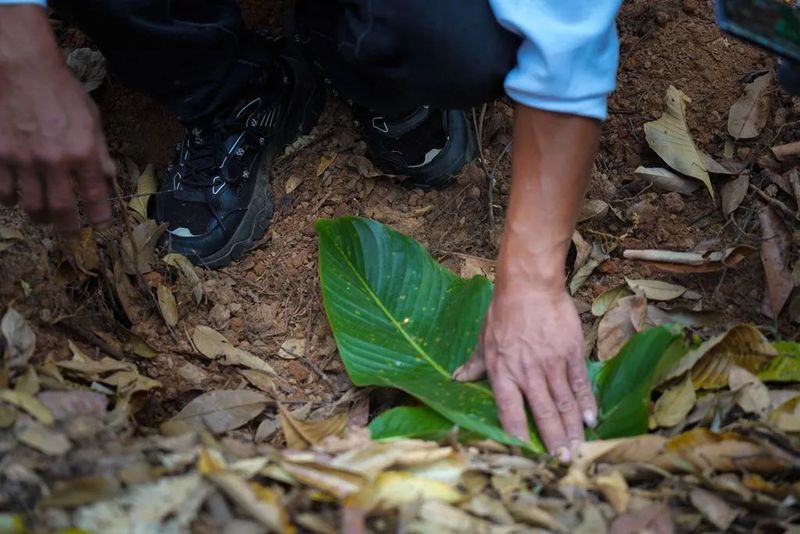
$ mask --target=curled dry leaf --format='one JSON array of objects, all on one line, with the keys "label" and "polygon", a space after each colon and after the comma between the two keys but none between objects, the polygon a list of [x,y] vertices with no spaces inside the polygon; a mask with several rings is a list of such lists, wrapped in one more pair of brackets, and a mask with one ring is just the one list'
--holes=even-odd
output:
[{"label": "curled dry leaf", "polygon": [[766,73],[745,85],[743,95],[734,103],[729,112],[728,131],[734,139],[751,139],[757,137],[766,124],[769,114],[769,100],[767,91],[772,81],[772,73]]},{"label": "curled dry leaf", "polygon": [[589,259],[573,274],[570,280],[568,288],[571,295],[575,294],[599,265],[610,258],[610,255],[604,250],[602,245],[598,240],[593,243]]},{"label": "curled dry leaf", "polygon": [[670,167],[681,173],[699,180],[704,183],[712,198],[714,194],[708,174],[689,131],[685,117],[685,109],[686,103],[690,103],[691,99],[671,85],[666,92],[665,112],[658,120],[646,123],[644,127],[648,144]]},{"label": "curled dry leaf", "polygon": [[202,300],[204,294],[202,284],[193,264],[182,254],[172,253],[163,257],[162,261],[167,264],[178,269],[189,288],[196,303],[199,304]]},{"label": "curled dry leaf", "polygon": [[697,181],[690,180],[679,175],[667,169],[661,168],[649,168],[641,166],[634,171],[635,175],[653,186],[656,190],[664,192],[677,192],[686,195],[688,195],[699,189],[700,185]]},{"label": "curled dry leaf", "polygon": [[668,428],[673,427],[683,422],[696,403],[696,393],[690,377],[688,375],[685,379],[669,388],[665,391],[655,404],[653,416],[655,422],[658,426]]},{"label": "curled dry leaf", "polygon": [[609,204],[603,200],[595,199],[587,199],[584,203],[579,214],[578,222],[583,222],[598,217],[602,217],[606,215],[609,209]]},{"label": "curled dry leaf", "polygon": [[150,196],[156,193],[158,186],[155,174],[153,164],[148,164],[142,173],[138,174],[136,191],[128,206],[133,212],[137,214],[140,221],[145,221],[148,217],[148,203]]},{"label": "curled dry leaf", "polygon": [[623,251],[623,258],[640,261],[647,265],[664,271],[680,273],[704,273],[715,272],[736,266],[746,257],[757,249],[748,245],[740,245],[720,251],[714,251],[702,253],[647,249],[643,250],[630,249]]},{"label": "curled dry leaf", "polygon": [[731,391],[737,392],[736,399],[737,404],[747,413],[755,414],[759,417],[765,417],[771,404],[770,392],[765,385],[753,374],[738,366],[733,366],[728,375],[728,384]]},{"label": "curled dry leaf", "polygon": [[692,504],[696,509],[702,513],[705,518],[715,526],[723,531],[727,531],[738,515],[738,512],[732,508],[721,498],[708,491],[699,488],[695,488],[690,491],[689,497]]},{"label": "curled dry leaf", "polygon": [[673,367],[664,373],[664,381],[681,376],[689,370],[695,389],[717,389],[728,385],[730,371],[735,366],[741,367],[752,373],[756,372],[779,353],[768,341],[759,330],[750,325],[743,324],[735,326],[726,332],[707,341],[689,352]]},{"label": "curled dry leaf", "polygon": [[302,421],[293,416],[284,406],[279,405],[279,419],[289,448],[302,449],[307,448],[320,442],[327,437],[341,434],[346,427],[348,420],[348,413],[340,412],[326,419],[319,421]]},{"label": "curled dry leaf", "polygon": [[35,351],[36,339],[35,333],[23,316],[12,307],[9,306],[0,323],[0,328],[5,339],[6,346],[4,357],[4,365],[10,368],[24,366],[30,359]]},{"label": "curled dry leaf", "polygon": [[157,287],[157,299],[159,310],[165,323],[170,327],[175,327],[178,322],[179,316],[177,308],[177,303],[173,294],[170,288],[162,284]]},{"label": "curled dry leaf", "polygon": [[124,271],[130,275],[147,273],[151,271],[156,247],[159,239],[167,226],[158,224],[152,220],[148,219],[135,226],[131,232],[125,234],[121,240],[121,260]]},{"label": "curled dry leaf", "polygon": [[709,154],[702,150],[698,150],[705,169],[710,173],[714,174],[729,175],[737,174],[744,170],[744,166],[737,162],[728,160],[721,163],[717,161]]},{"label": "curled dry leaf", "polygon": [[590,256],[592,248],[591,246],[576,229],[572,236],[572,242],[576,249],[576,255],[573,266],[573,271],[577,271],[579,269],[586,263]]},{"label": "curled dry leaf", "polygon": [[657,280],[636,280],[626,278],[626,281],[631,290],[643,293],[647,299],[658,301],[667,301],[676,299],[683,295],[687,291],[686,287]]},{"label": "curled dry leaf", "polygon": [[191,401],[170,421],[180,421],[188,423],[193,427],[198,429],[207,428],[213,433],[218,434],[240,427],[258,416],[271,401],[269,397],[257,392],[246,390],[219,390],[205,392]]},{"label": "curled dry leaf", "polygon": [[721,201],[721,205],[725,218],[729,218],[734,211],[738,208],[746,197],[750,182],[750,177],[748,173],[742,173],[737,177],[725,182],[721,187],[720,191]]},{"label": "curled dry leaf", "polygon": [[759,211],[759,219],[762,231],[761,258],[766,280],[766,289],[767,313],[772,319],[776,319],[785,305],[793,289],[793,283],[791,274],[789,270],[789,248],[792,243],[792,236],[784,222],[771,206],[766,206]]},{"label": "curled dry leaf", "polygon": [[632,295],[632,293],[626,286],[620,286],[618,287],[606,290],[597,297],[592,304],[591,311],[595,317],[602,317],[610,309],[614,308],[620,299]]},{"label": "curled dry leaf", "polygon": [[627,511],[631,498],[630,490],[626,481],[618,471],[614,469],[611,473],[597,476],[594,481],[600,491],[618,514],[622,514]]},{"label": "curled dry leaf", "polygon": [[603,362],[615,356],[630,338],[637,332],[642,330],[646,318],[647,308],[647,300],[643,294],[638,294],[621,298],[615,307],[606,313],[600,322],[598,330],[598,359]]}]

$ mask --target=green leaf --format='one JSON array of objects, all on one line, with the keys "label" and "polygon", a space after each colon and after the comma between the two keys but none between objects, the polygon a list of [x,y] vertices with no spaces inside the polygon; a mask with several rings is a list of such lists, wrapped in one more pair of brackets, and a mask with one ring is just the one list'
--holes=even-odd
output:
[{"label": "green leaf", "polygon": [[378,440],[402,438],[416,438],[437,441],[442,438],[456,426],[451,421],[443,417],[433,410],[424,406],[413,407],[401,406],[385,411],[373,420],[368,426],[372,438]]},{"label": "green leaf", "polygon": [[688,346],[680,330],[675,327],[662,326],[645,331],[635,336],[625,345],[617,356],[606,362],[598,374],[596,387],[598,404],[600,408],[599,423],[595,434],[603,439],[636,435],[647,432],[651,391],[657,377],[687,353]]},{"label": "green leaf", "polygon": [[800,343],[787,341],[779,341],[772,344],[779,354],[768,362],[757,374],[759,379],[766,382],[800,382]]},{"label": "green leaf", "polygon": [[319,264],[323,301],[341,356],[351,380],[357,385],[387,386],[402,389],[457,425],[499,442],[521,446],[540,452],[544,450],[538,438],[532,435],[532,443],[526,444],[502,430],[492,392],[486,383],[459,383],[451,378],[452,372],[469,358],[477,342],[477,337],[492,294],[491,282],[479,276],[464,280],[439,265],[419,243],[375,221],[359,218],[347,217],[334,220],[319,220],[316,225],[320,240]]}]

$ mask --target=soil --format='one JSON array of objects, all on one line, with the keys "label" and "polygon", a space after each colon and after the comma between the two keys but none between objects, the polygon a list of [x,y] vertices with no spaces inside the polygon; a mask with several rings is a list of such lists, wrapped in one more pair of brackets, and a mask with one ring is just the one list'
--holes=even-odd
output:
[{"label": "soil", "polygon": [[[164,326],[151,297],[141,296],[141,320],[128,325],[106,292],[102,264],[98,273],[87,275],[70,268],[51,229],[32,225],[18,210],[0,210],[0,227],[18,227],[26,239],[1,254],[0,303],[11,304],[32,322],[38,336],[36,358],[69,359],[68,338],[93,354],[110,345],[127,354],[124,344],[131,329],[148,341],[159,353],[153,360],[135,360],[141,373],[161,381],[164,387],[151,394],[135,417],[141,427],[154,427],[204,389],[245,387],[246,381],[238,372],[197,356],[187,334],[196,325],[209,325],[226,335],[233,343],[266,359],[286,380],[280,387],[288,402],[324,408],[350,389],[321,306],[316,266],[316,240],[312,224],[319,218],[356,214],[376,218],[421,241],[436,258],[457,270],[460,253],[494,259],[509,191],[509,146],[513,108],[504,99],[487,105],[482,143],[487,166],[497,178],[490,209],[488,179],[477,162],[469,165],[450,189],[440,192],[408,191],[385,177],[364,178],[363,145],[347,107],[332,96],[308,147],[278,160],[274,170],[275,216],[265,238],[238,263],[220,271],[200,270],[206,298],[199,306],[184,297],[179,303],[181,321],[173,331]],[[687,112],[692,134],[699,147],[718,158],[723,156],[728,109],[742,93],[742,82],[749,74],[774,67],[773,58],[719,33],[715,25],[710,0],[632,0],[625,3],[618,21],[622,46],[618,88],[612,96],[589,196],[612,204],[612,211],[579,225],[584,238],[620,245],[575,296],[587,303],[604,290],[624,283],[624,277],[656,278],[679,283],[701,294],[700,300],[677,302],[683,306],[723,312],[728,323],[749,322],[761,325],[773,336],[796,337],[797,329],[784,318],[775,323],[759,312],[764,293],[763,271],[757,253],[724,273],[669,275],[621,258],[624,248],[651,248],[687,251],[758,242],[757,201],[749,196],[735,215],[735,224],[726,222],[719,207],[702,189],[687,197],[654,193],[633,176],[637,165],[662,166],[645,141],[642,124],[661,116],[666,88],[674,84],[692,99]],[[120,164],[122,189],[128,194],[134,186],[126,161],[166,168],[181,130],[178,122],[144,96],[133,93],[112,80],[94,94],[102,112],[112,152]],[[764,147],[800,139],[800,131],[788,126],[800,119],[800,101],[776,89],[769,95],[773,116],[759,139],[735,143],[735,159],[751,166],[754,183],[763,189],[770,183],[762,169],[785,170]],[[260,27],[277,18],[275,8],[260,7],[270,2],[247,1],[243,6],[249,24]],[[289,337],[306,340],[305,356],[291,360],[278,357],[279,346]],[[112,250],[122,234],[122,221],[97,234],[101,256]],[[56,26],[64,47],[83,45],[87,41],[73,29]],[[173,278],[164,267],[144,278],[150,289]],[[587,333],[593,324],[591,314],[584,313]],[[320,173],[320,163],[334,157],[333,163]]]}]

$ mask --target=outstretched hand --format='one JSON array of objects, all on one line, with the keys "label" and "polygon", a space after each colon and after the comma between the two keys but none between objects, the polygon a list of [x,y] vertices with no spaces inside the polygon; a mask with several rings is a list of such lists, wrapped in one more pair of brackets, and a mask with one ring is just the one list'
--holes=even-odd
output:
[{"label": "outstretched hand", "polygon": [[528,420],[525,408],[527,404],[533,415],[539,435],[550,452],[564,462],[570,461],[575,448],[584,439],[584,425],[593,426],[596,422],[597,407],[591,388],[584,359],[583,335],[579,318],[573,303],[563,289],[552,291],[521,287],[505,287],[498,285],[484,322],[477,349],[471,359],[455,373],[454,378],[461,381],[477,380],[487,372],[498,404],[500,419],[506,431],[529,442]]},{"label": "outstretched hand", "polygon": [[0,203],[9,206],[18,202],[35,221],[55,224],[58,232],[69,233],[77,231],[80,225],[77,198],[83,198],[86,215],[91,223],[103,226],[111,219],[108,180],[114,173],[114,165],[108,153],[97,109],[78,81],[67,68],[51,33],[45,10],[33,4],[0,6],[0,142]]}]

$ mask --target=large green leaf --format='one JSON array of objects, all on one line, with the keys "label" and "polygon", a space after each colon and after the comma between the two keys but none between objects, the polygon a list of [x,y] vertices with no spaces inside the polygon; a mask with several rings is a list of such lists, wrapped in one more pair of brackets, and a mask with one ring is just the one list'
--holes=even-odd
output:
[{"label": "large green leaf", "polygon": [[359,218],[346,218],[318,221],[316,227],[320,240],[319,265],[324,305],[342,358],[351,380],[357,385],[387,386],[402,389],[457,425],[500,442],[543,451],[540,441],[532,433],[532,443],[525,444],[502,430],[491,390],[486,383],[458,383],[451,378],[452,372],[466,361],[473,350],[492,291],[491,283],[482,276],[464,280],[439,265],[419,243],[375,221]]},{"label": "large green leaf", "polygon": [[377,440],[401,438],[412,438],[427,439],[437,441],[441,439],[455,427],[454,423],[440,415],[436,411],[424,406],[418,406],[412,407],[402,406],[390,409],[377,416],[368,426],[372,438]]},{"label": "large green leaf", "polygon": [[600,408],[599,421],[595,434],[602,439],[635,435],[647,432],[651,392],[657,377],[674,364],[688,352],[688,346],[678,327],[660,326],[636,335],[626,344],[617,356],[607,362],[597,375],[596,389],[598,405]]}]

